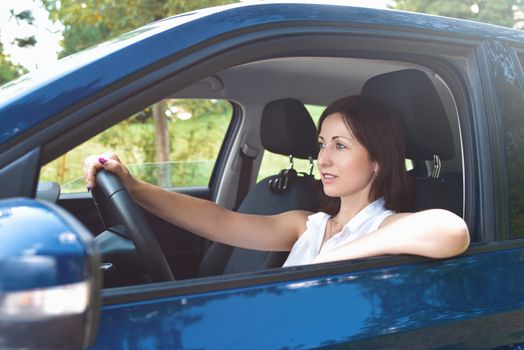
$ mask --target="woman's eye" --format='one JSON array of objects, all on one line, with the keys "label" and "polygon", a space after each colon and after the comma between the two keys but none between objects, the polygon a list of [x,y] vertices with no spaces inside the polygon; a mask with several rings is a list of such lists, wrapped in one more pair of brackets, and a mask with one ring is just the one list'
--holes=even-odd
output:
[{"label": "woman's eye", "polygon": [[346,146],[340,143],[336,143],[336,149],[345,149],[346,147]]},{"label": "woman's eye", "polygon": [[325,148],[325,144],[321,142],[318,142],[318,148],[321,149]]}]

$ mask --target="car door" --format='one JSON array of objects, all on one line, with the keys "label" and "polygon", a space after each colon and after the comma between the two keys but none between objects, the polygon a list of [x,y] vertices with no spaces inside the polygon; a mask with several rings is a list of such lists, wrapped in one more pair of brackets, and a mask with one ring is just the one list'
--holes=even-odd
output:
[{"label": "car door", "polygon": [[321,266],[269,271],[249,276],[241,275],[230,278],[207,278],[191,285],[178,282],[178,286],[147,286],[119,291],[110,289],[105,292],[99,334],[95,349],[123,348],[130,346],[138,349],[153,348],[318,348],[348,345],[365,348],[437,348],[441,347],[488,348],[522,341],[520,330],[522,313],[516,307],[521,303],[522,277],[522,253],[512,250],[496,253],[475,248],[471,254],[443,261],[412,258],[367,259],[350,263],[338,263]]}]

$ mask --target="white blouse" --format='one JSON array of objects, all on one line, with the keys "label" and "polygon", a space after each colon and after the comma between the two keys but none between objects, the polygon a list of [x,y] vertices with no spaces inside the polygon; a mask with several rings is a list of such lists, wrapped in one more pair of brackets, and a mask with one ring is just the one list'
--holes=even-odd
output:
[{"label": "white blouse", "polygon": [[384,209],[384,199],[381,197],[368,205],[360,211],[347,223],[346,223],[341,231],[335,234],[322,245],[327,223],[331,215],[321,212],[310,215],[306,223],[306,230],[294,244],[288,257],[283,267],[310,264],[315,257],[321,253],[330,251],[378,229],[383,220],[390,215],[394,214],[394,211]]}]

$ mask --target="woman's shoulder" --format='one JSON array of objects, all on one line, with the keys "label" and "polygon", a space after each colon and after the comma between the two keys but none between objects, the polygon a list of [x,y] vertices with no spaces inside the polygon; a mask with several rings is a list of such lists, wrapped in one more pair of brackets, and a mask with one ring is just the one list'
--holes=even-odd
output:
[{"label": "woman's shoulder", "polygon": [[290,216],[294,217],[294,218],[303,222],[321,222],[328,219],[330,216],[329,214],[322,212],[314,212],[298,210],[294,210],[294,211],[287,212]]},{"label": "woman's shoulder", "polygon": [[285,213],[289,220],[293,223],[296,228],[296,232],[299,232],[299,237],[309,228],[320,225],[328,219],[330,215],[323,212],[314,212],[299,210],[295,210],[293,211],[289,211]]},{"label": "woman's shoulder", "polygon": [[320,229],[330,217],[330,215],[326,213],[322,212],[296,211],[293,211],[295,219],[298,225],[299,225],[297,231],[299,233],[298,237],[302,236],[306,231],[311,230],[316,231]]},{"label": "woman's shoulder", "polygon": [[400,219],[401,218],[411,215],[413,213],[405,212],[401,213],[397,213],[393,212],[383,219],[381,223],[380,224],[379,228],[381,228],[390,224]]}]

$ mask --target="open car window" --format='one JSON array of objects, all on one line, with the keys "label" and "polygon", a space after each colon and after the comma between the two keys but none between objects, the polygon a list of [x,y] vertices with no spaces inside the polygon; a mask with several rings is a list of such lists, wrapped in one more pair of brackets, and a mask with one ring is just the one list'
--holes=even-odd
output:
[{"label": "open car window", "polygon": [[208,186],[215,162],[232,116],[232,106],[228,101],[213,99],[163,99],[113,126],[64,154],[41,168],[40,181],[52,182],[60,184],[62,193],[75,193],[87,191],[83,174],[83,158],[93,154],[101,154],[108,151],[115,152],[128,165],[130,170],[137,178],[165,188],[199,186]]},{"label": "open car window", "polygon": [[[461,216],[464,176],[462,143],[459,125],[459,116],[454,96],[445,81],[435,72],[426,67],[407,62],[335,57],[286,57],[253,61],[228,67],[214,72],[181,88],[162,92],[168,97],[141,110],[66,153],[42,168],[40,180],[60,183],[63,193],[86,192],[82,169],[84,157],[110,150],[118,154],[134,175],[147,182],[166,188],[208,186],[214,169],[218,179],[213,189],[217,193],[187,192],[185,194],[214,201],[228,209],[243,209],[245,213],[271,215],[263,206],[297,211],[296,207],[281,208],[282,198],[272,205],[262,197],[253,197],[249,205],[237,206],[237,190],[244,174],[240,153],[246,143],[255,155],[250,187],[255,188],[254,184],[289,167],[289,157],[285,154],[275,155],[265,151],[261,141],[261,123],[264,107],[274,101],[290,96],[306,106],[316,125],[325,106],[342,95],[360,94],[366,81],[385,74],[414,70],[424,75],[438,92],[437,99],[446,107],[438,117],[450,126],[442,142],[451,140],[452,156],[444,158],[438,164],[424,156],[417,160],[407,160],[406,167],[426,190],[426,184],[446,183],[457,200],[453,205]],[[281,266],[281,255],[274,259],[261,255],[257,258],[265,264],[253,267],[237,259],[235,263],[226,262],[223,270],[203,273],[202,268],[211,251],[212,242],[152,215],[146,213],[148,223],[157,239],[176,280],[256,271]],[[80,219],[100,241],[108,242],[102,249],[102,260],[118,269],[119,277],[103,284],[108,288],[142,284],[150,282],[141,271],[133,246],[120,238],[126,234],[111,227],[101,227],[90,197],[84,195],[82,203],[64,200],[61,204]],[[293,159],[296,172],[309,173],[310,164],[308,160]],[[228,138],[227,147],[222,147],[234,112],[241,117]],[[159,117],[168,135],[160,134],[155,115]],[[425,146],[425,137],[411,151],[417,156],[417,146]],[[433,205],[434,196],[429,195],[423,205]],[[267,194],[268,184],[256,187]],[[220,151],[221,165],[213,169]],[[315,163],[312,174],[318,179]],[[245,252],[230,254],[236,258]],[[158,150],[166,150],[162,158]],[[313,207],[297,209],[313,211]],[[281,79],[289,84],[280,84]],[[431,118],[422,113],[422,118]]]}]

